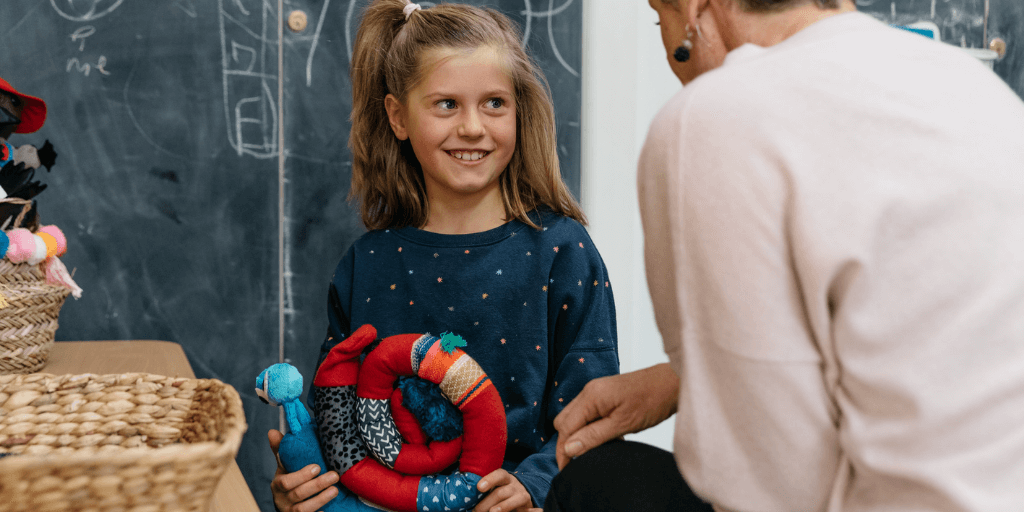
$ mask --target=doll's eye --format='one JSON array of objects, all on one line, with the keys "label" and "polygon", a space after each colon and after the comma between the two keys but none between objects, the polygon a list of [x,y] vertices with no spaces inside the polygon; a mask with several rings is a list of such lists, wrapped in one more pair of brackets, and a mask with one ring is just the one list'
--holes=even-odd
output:
[{"label": "doll's eye", "polygon": [[262,401],[266,404],[269,404],[268,398],[265,391],[264,390],[260,388],[256,388],[255,390],[257,394],[261,401]]}]

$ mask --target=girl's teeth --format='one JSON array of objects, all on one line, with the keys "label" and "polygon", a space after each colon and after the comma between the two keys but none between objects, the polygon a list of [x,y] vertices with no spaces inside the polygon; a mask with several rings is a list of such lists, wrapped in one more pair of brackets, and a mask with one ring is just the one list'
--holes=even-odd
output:
[{"label": "girl's teeth", "polygon": [[486,154],[483,152],[461,152],[455,151],[449,153],[455,158],[467,161],[473,161],[478,160]]}]

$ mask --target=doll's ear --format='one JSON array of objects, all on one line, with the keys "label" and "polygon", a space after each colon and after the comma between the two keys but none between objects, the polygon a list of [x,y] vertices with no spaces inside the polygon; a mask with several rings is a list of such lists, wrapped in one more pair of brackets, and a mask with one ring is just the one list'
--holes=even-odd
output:
[{"label": "doll's ear", "polygon": [[404,141],[408,139],[408,134],[406,128],[406,110],[401,102],[393,94],[388,94],[385,99],[385,106],[388,116],[390,125],[397,138]]}]

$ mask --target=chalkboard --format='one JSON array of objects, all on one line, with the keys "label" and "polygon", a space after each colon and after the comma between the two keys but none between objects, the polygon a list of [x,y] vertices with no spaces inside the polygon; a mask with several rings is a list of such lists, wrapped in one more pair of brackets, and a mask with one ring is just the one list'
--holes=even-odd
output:
[{"label": "chalkboard", "polygon": [[[41,132],[11,137],[14,145],[52,142],[60,156],[52,172],[36,174],[49,188],[38,197],[41,221],[62,227],[70,243],[65,262],[85,292],[81,300],[69,300],[61,313],[57,340],[160,339],[181,343],[198,377],[217,378],[233,385],[242,395],[249,427],[238,457],[239,464],[262,509],[273,510],[268,489],[276,465],[266,445],[266,430],[278,426],[278,410],[259,402],[251,388],[259,371],[284,357],[310,379],[326,325],[326,290],[333,268],[350,243],[364,232],[355,206],[347,202],[352,159],[347,147],[351,101],[348,65],[352,40],[366,0],[285,0],[283,13],[274,0],[5,0],[0,5],[0,75],[21,91],[46,100],[50,114]],[[579,190],[582,2],[543,0],[473,0],[507,13],[521,25],[529,48],[550,81],[556,105],[559,151],[564,177],[576,195]],[[310,23],[303,32],[277,31],[292,10],[304,10]]]},{"label": "chalkboard", "polygon": [[922,21],[933,22],[939,27],[942,41],[951,44],[968,48],[988,48],[988,42],[995,38],[1002,38],[1007,44],[1007,52],[1004,57],[994,63],[994,70],[1020,96],[1024,97],[1024,1],[1015,0],[855,0],[859,10],[870,14],[884,22],[899,25],[908,25]]}]

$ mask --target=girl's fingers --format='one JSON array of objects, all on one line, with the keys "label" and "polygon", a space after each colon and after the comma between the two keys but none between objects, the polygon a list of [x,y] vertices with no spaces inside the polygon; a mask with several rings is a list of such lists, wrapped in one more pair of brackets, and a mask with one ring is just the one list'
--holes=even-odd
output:
[{"label": "girl's fingers", "polygon": [[502,512],[512,512],[528,506],[532,504],[532,500],[528,493],[514,493],[513,495],[498,503],[496,507],[491,507],[488,512],[498,512],[498,508]]},{"label": "girl's fingers", "polygon": [[[325,474],[291,489],[287,494],[289,501],[293,503],[299,503],[319,494],[328,489],[332,488],[333,484],[338,482],[337,472],[329,472]],[[312,508],[307,512],[316,512],[317,508]],[[324,503],[331,498],[327,498]]]},{"label": "girl's fingers", "polygon": [[284,493],[289,492],[306,483],[313,479],[320,472],[320,468],[316,464],[312,464],[292,473],[281,473],[272,480],[271,484],[272,490]]},{"label": "girl's fingers", "polygon": [[313,497],[291,508],[293,512],[316,512],[321,510],[331,500],[338,495],[338,489],[332,485],[325,490]]}]

